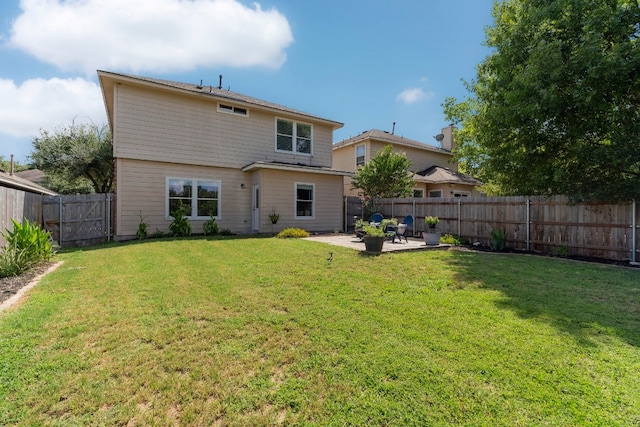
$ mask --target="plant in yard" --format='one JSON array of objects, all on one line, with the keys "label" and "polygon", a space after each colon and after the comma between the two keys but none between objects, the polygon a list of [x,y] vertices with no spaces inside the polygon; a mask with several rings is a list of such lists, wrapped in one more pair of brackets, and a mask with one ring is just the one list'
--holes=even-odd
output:
[{"label": "plant in yard", "polygon": [[455,246],[459,246],[464,243],[465,239],[459,236],[457,236],[450,234],[446,234],[440,237],[440,243],[453,245]]},{"label": "plant in yard", "polygon": [[302,238],[309,237],[309,233],[305,230],[298,228],[285,228],[285,229],[279,232],[276,236],[278,238]]},{"label": "plant in yard", "polygon": [[365,235],[365,236],[376,237],[384,237],[385,235],[384,229],[382,227],[378,227],[373,225],[368,225],[368,224],[363,226],[363,231]]},{"label": "plant in yard", "polygon": [[12,219],[13,227],[12,231],[7,230],[1,233],[8,245],[2,249],[2,258],[0,262],[3,277],[22,273],[42,261],[48,260],[53,256],[54,252],[50,233],[42,229],[39,225],[29,222],[27,218],[21,223]]},{"label": "plant in yard", "polygon": [[439,222],[439,218],[436,216],[429,216],[425,217],[425,222],[428,226],[430,228],[435,228],[435,227]]},{"label": "plant in yard", "polygon": [[170,233],[174,237],[186,237],[191,235],[192,229],[188,219],[186,215],[187,211],[187,208],[181,204],[172,214],[173,220],[169,226]]},{"label": "plant in yard", "polygon": [[146,221],[146,217],[142,216],[142,214],[140,211],[139,217],[139,221],[138,228],[136,233],[136,237],[140,240],[145,240],[148,236],[148,230],[147,232],[148,225]]},{"label": "plant in yard", "polygon": [[269,213],[269,218],[271,222],[273,225],[277,224],[278,221],[280,217],[280,215],[274,211],[270,214]]},{"label": "plant in yard", "polygon": [[492,229],[490,236],[490,248],[495,251],[504,251],[506,244],[506,231],[501,229]]},{"label": "plant in yard", "polygon": [[219,233],[218,224],[217,224],[215,219],[212,214],[210,214],[210,218],[203,224],[203,233],[206,235],[216,235]]}]

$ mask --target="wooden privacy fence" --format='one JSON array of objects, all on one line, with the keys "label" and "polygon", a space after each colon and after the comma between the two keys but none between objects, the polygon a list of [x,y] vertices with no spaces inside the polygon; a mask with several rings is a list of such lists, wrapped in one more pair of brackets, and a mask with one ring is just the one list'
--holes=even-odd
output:
[{"label": "wooden privacy fence", "polygon": [[88,246],[102,243],[111,239],[112,235],[112,225],[113,211],[112,194],[81,194],[79,195],[47,196],[43,197],[43,217],[44,227],[51,232],[54,240],[62,247]]},{"label": "wooden privacy fence", "polygon": [[[639,218],[635,202],[623,204],[586,203],[570,204],[565,196],[548,197],[502,197],[382,199],[378,201],[379,211],[386,217],[401,218],[409,214],[414,216],[413,235],[418,235],[425,230],[424,218],[431,215],[439,217],[438,231],[461,236],[472,242],[488,245],[492,229],[506,230],[507,245],[515,249],[548,253],[560,253],[574,256],[595,257],[636,262],[638,254],[637,235]],[[352,197],[345,203],[346,231],[352,228],[354,215],[362,216],[362,209]]]},{"label": "wooden privacy fence", "polygon": [[[13,230],[12,218],[21,224],[24,219],[40,225],[42,224],[42,195],[5,187],[0,187],[0,231],[5,232],[5,230]],[[3,247],[6,243],[5,239],[0,234],[0,247]]]}]

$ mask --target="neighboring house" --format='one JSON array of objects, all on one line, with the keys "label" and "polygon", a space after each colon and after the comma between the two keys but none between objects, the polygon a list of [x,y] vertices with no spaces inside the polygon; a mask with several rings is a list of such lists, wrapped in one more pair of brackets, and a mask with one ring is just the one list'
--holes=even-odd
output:
[{"label": "neighboring house", "polygon": [[[477,196],[482,194],[475,188],[483,183],[478,180],[457,171],[457,164],[451,162],[454,144],[453,139],[453,125],[442,129],[442,133],[436,137],[442,146],[438,147],[379,130],[372,130],[364,132],[354,137],[344,140],[333,145],[333,166],[338,169],[353,172],[368,162],[376,153],[387,145],[392,145],[393,151],[405,153],[410,162],[416,185],[413,192],[413,197],[454,197]],[[347,176],[344,179],[344,194],[350,196],[356,196],[360,195],[359,189],[351,189],[352,178]]]},{"label": "neighboring house", "polygon": [[[143,217],[150,232],[158,230],[166,232],[172,220],[170,213],[180,204],[186,206],[194,233],[201,233],[203,224],[212,214],[220,228],[239,234],[277,231],[287,227],[299,227],[311,232],[342,230],[343,216],[342,179],[350,173],[332,169],[332,147],[333,131],[341,127],[341,123],[216,87],[182,83],[102,71],[97,71],[113,136],[115,171],[115,234],[117,239],[133,238]],[[273,226],[269,218],[270,213],[280,214],[279,222]]]},{"label": "neighboring house", "polygon": [[43,195],[57,195],[57,193],[27,179],[18,176],[19,173],[7,173],[4,171],[0,170],[0,187],[3,187],[15,189],[31,193]]}]

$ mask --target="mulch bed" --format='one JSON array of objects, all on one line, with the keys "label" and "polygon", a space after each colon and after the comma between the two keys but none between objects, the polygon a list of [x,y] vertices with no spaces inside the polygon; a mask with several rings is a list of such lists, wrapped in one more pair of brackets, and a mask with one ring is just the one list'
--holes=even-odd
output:
[{"label": "mulch bed", "polygon": [[21,288],[27,285],[37,276],[45,272],[48,268],[54,264],[53,262],[43,262],[38,265],[30,269],[21,275],[10,277],[0,278],[0,303],[1,303],[15,295]]}]

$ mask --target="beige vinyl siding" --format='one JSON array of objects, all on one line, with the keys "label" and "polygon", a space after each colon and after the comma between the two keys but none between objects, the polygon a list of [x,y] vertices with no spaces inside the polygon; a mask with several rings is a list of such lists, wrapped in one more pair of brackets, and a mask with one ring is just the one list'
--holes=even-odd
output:
[{"label": "beige vinyl siding", "polygon": [[[313,124],[313,156],[275,152],[275,120],[276,114],[241,106],[249,111],[249,117],[217,112],[218,101],[201,96],[194,96],[156,90],[124,84],[115,87],[115,117],[114,157],[165,162],[170,162],[209,166],[240,168],[254,161],[272,161],[319,166],[331,166],[332,128],[328,125],[279,114],[279,117]],[[235,105],[231,102],[224,101],[227,105]]]},{"label": "beige vinyl siding", "polygon": [[[448,168],[454,171],[457,171],[457,164],[449,163],[452,154],[443,152],[444,153],[423,150],[407,146],[393,145],[393,152],[403,152],[411,162],[410,170],[415,171],[423,170],[435,165]],[[367,148],[372,150],[370,154],[367,150],[367,161],[379,151],[389,144],[377,141],[371,141]],[[354,158],[354,166],[355,164],[355,156]]]},{"label": "beige vinyl siding", "polygon": [[[235,233],[241,234],[250,232],[251,224],[251,192],[250,188],[251,174],[236,169],[205,167],[146,161],[118,159],[116,168],[118,184],[116,195],[116,213],[117,217],[116,234],[120,239],[134,237],[140,220],[140,215],[144,216],[148,226],[148,232],[152,233],[158,230],[167,232],[171,220],[166,218],[166,177],[221,180],[220,202],[221,206],[220,218],[217,222],[220,228],[226,228]],[[202,233],[202,226],[205,220],[190,220],[194,233]],[[241,188],[241,184],[245,184],[245,189]]]},{"label": "beige vinyl siding", "polygon": [[[365,163],[370,159],[369,150],[369,143],[365,142],[356,144],[338,148],[333,151],[333,168],[338,170],[354,172],[356,171],[356,164],[355,147],[358,145],[365,144]],[[343,194],[346,196],[358,196],[358,190],[352,190],[351,187],[352,178],[347,176],[343,177]]]},{"label": "beige vinyl siding", "polygon": [[[342,230],[343,215],[342,176],[272,170],[266,170],[259,171],[262,193],[261,216],[261,232],[272,232],[271,224],[268,215],[274,211],[281,215],[278,224],[274,226],[273,231],[276,232],[288,227],[302,228],[308,231],[324,232]],[[311,183],[315,185],[314,204],[314,219],[295,219],[295,182],[300,183]]]}]

